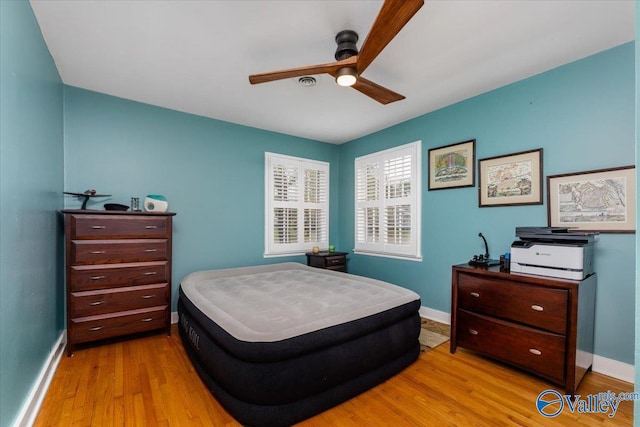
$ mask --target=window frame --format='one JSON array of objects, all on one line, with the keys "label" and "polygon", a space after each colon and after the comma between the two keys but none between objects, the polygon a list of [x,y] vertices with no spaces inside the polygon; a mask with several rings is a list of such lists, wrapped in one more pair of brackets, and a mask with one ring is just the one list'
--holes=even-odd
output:
[{"label": "window frame", "polygon": [[[327,248],[329,239],[330,163],[321,161],[269,152],[265,152],[265,243],[263,256],[266,258],[302,255],[310,251],[315,246]],[[296,201],[278,201],[274,200],[275,189],[273,168],[276,164],[297,169],[298,189],[298,197]],[[277,207],[287,207],[297,210],[297,231],[298,241],[294,243],[275,243],[274,238],[275,233],[274,228],[275,214],[273,210]],[[305,202],[305,170],[315,170],[325,172],[326,178],[323,190],[325,194],[324,201],[318,202]],[[324,233],[321,232],[320,240],[305,241],[305,209],[322,209],[324,216]]]},{"label": "window frame", "polygon": [[[413,142],[355,158],[354,167],[354,253],[358,254],[418,261],[422,261],[421,244],[421,227],[422,217],[421,213],[422,195],[421,183],[422,179],[422,164],[421,141]],[[385,198],[385,161],[391,161],[406,155],[410,156],[410,192],[409,197]],[[385,212],[390,212],[387,208],[396,207],[407,207],[407,201],[410,209],[410,242],[405,244],[394,244],[385,242],[386,223]],[[371,201],[368,194],[363,199],[358,191],[368,191],[371,184],[365,183],[365,187],[361,187],[359,175],[367,171],[367,167],[372,168],[377,167],[377,181],[373,186],[377,192],[377,199]],[[371,234],[367,234],[367,220],[369,215],[360,211],[367,208],[378,209],[377,214],[377,241],[366,241]],[[363,179],[370,179],[372,175],[365,175]]]}]

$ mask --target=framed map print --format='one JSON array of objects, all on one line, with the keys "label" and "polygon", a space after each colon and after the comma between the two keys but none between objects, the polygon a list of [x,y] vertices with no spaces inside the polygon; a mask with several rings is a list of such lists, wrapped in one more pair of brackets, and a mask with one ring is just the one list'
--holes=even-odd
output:
[{"label": "framed map print", "polygon": [[635,165],[622,167],[550,176],[547,177],[548,198],[548,226],[570,227],[582,231],[593,231],[603,233],[635,233],[636,202],[635,198],[636,186],[636,178]]},{"label": "framed map print", "polygon": [[453,188],[472,187],[475,185],[475,139],[441,147],[435,148],[429,150],[429,175],[428,190],[436,190]]},{"label": "framed map print", "polygon": [[538,149],[478,160],[479,180],[478,190],[479,194],[479,207],[525,205],[542,204],[542,157],[543,149]]}]

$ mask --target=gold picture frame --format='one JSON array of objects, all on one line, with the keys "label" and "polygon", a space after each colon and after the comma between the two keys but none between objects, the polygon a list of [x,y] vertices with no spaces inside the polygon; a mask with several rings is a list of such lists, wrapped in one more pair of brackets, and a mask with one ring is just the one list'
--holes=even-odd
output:
[{"label": "gold picture frame", "polygon": [[478,182],[479,207],[509,206],[542,204],[543,168],[543,148],[483,159],[478,161],[479,177]]},{"label": "gold picture frame", "polygon": [[470,140],[435,148],[429,150],[429,174],[428,191],[455,188],[471,187],[475,186],[475,145],[476,139]]},{"label": "gold picture frame", "polygon": [[636,203],[636,173],[634,165],[620,167],[554,175],[547,177],[548,200],[548,226],[568,227],[582,231],[605,233],[635,233]]}]

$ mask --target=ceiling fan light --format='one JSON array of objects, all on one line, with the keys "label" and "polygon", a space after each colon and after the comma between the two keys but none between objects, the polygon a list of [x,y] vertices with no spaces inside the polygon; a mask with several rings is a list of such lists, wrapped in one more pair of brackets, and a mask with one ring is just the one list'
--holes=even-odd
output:
[{"label": "ceiling fan light", "polygon": [[337,70],[336,76],[336,82],[338,85],[347,87],[352,86],[356,83],[357,77],[357,72],[355,68],[349,67],[344,67]]}]

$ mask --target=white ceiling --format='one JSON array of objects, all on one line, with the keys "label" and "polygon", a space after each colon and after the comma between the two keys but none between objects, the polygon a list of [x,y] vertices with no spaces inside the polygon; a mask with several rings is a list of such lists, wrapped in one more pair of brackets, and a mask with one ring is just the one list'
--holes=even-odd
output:
[{"label": "white ceiling", "polygon": [[189,113],[331,143],[342,143],[635,39],[635,2],[607,0],[453,1],[428,1],[363,74],[364,77],[403,95],[407,99],[384,106],[352,89],[339,87],[329,75],[318,75],[316,87],[299,86],[296,78],[250,86],[247,75],[286,68],[334,62],[335,34],[344,29],[353,29],[360,35],[359,48],[380,9],[382,1],[289,1],[86,0],[30,0],[43,34],[64,84]]}]

